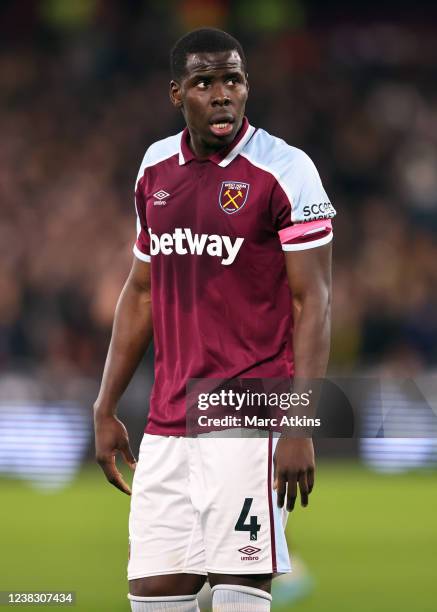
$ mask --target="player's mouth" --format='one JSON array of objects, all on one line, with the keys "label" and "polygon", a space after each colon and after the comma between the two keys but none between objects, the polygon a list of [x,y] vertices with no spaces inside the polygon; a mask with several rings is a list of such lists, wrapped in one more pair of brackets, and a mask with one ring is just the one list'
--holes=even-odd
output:
[{"label": "player's mouth", "polygon": [[230,117],[226,117],[214,118],[210,123],[210,130],[214,135],[219,137],[223,136],[227,136],[231,134],[233,130],[234,118],[229,116]]}]

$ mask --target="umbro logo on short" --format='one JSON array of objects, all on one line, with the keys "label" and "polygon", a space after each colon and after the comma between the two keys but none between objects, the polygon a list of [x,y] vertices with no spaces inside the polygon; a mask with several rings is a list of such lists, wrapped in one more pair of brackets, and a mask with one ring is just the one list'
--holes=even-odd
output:
[{"label": "umbro logo on short", "polygon": [[249,545],[237,550],[243,555],[240,560],[257,560],[260,558],[256,556],[257,553],[261,551],[261,549]]}]

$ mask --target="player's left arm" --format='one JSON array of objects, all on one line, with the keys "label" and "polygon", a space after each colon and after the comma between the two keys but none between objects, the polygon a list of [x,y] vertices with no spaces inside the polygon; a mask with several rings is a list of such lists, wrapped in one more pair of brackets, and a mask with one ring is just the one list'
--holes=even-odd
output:
[{"label": "player's left arm", "polygon": [[[330,344],[331,270],[331,242],[324,245],[304,250],[285,252],[287,275],[293,298],[293,346],[295,365],[295,382],[303,388],[312,379],[320,379],[325,376],[329,354]],[[293,511],[299,485],[302,506],[306,506],[314,484],[315,462],[313,445],[311,437],[289,437],[283,434],[278,442],[274,458],[275,476],[275,487],[277,491],[278,506],[282,507],[286,498],[286,510]]]}]

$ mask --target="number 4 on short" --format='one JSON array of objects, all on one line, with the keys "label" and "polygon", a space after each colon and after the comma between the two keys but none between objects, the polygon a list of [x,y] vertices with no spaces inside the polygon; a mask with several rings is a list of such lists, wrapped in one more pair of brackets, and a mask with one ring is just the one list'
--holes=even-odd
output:
[{"label": "number 4 on short", "polygon": [[252,504],[254,498],[245,498],[245,500],[239,517],[234,529],[237,531],[250,531],[250,540],[257,540],[257,532],[260,530],[261,526],[257,521],[258,517],[254,515],[251,516],[249,523],[245,522],[248,517]]}]

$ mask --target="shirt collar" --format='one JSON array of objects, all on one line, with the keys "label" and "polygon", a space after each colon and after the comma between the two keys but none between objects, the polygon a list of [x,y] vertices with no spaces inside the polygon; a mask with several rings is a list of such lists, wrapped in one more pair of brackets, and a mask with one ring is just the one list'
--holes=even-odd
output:
[{"label": "shirt collar", "polygon": [[[248,119],[244,116],[241,128],[240,129],[232,143],[209,157],[207,159],[222,167],[228,166],[235,157],[240,153],[255,131],[255,128],[249,124]],[[189,133],[187,126],[181,134],[181,140],[179,154],[179,165],[183,165],[197,158],[189,146],[188,145]]]}]

